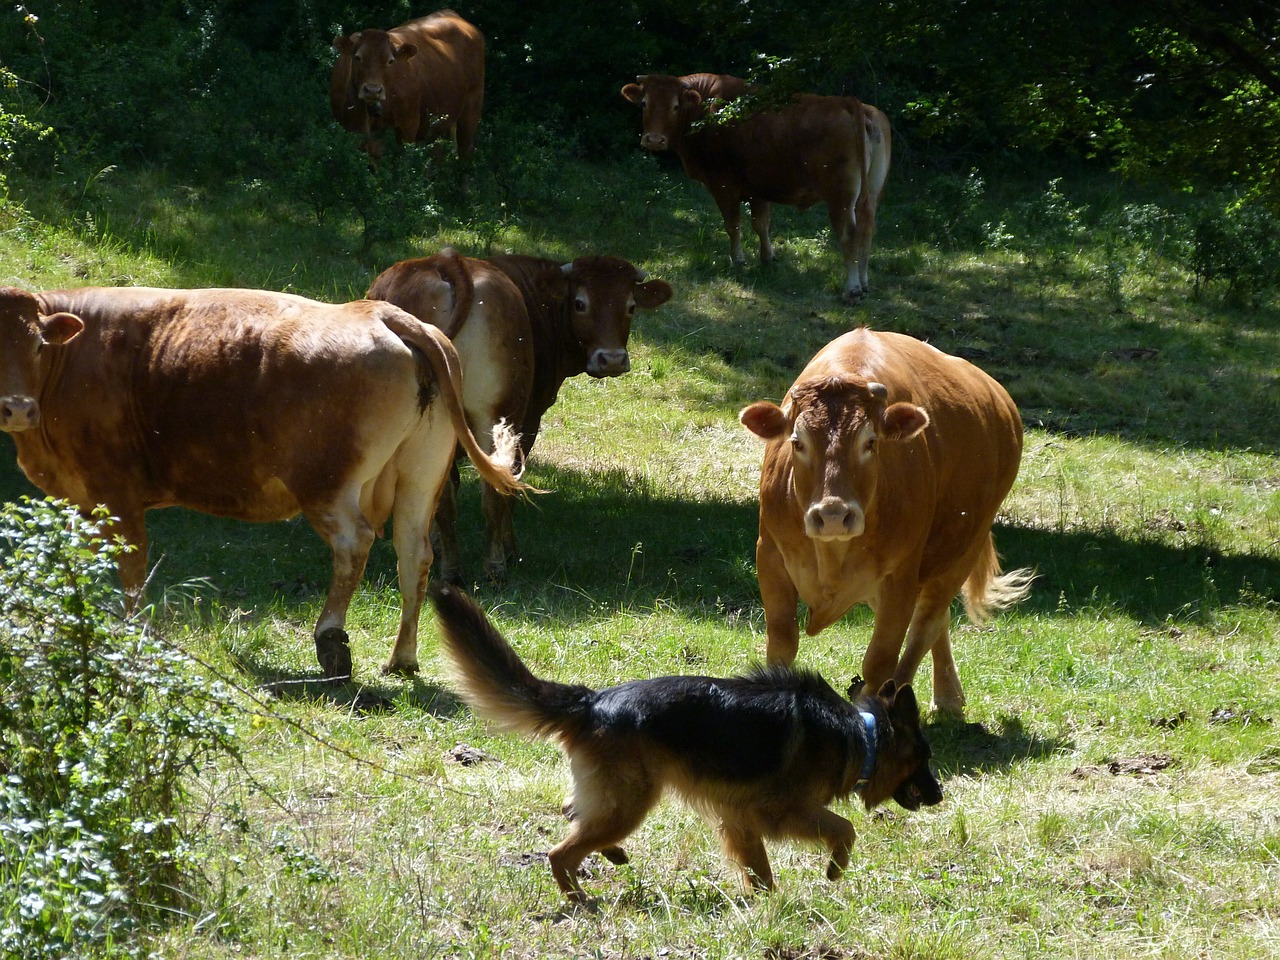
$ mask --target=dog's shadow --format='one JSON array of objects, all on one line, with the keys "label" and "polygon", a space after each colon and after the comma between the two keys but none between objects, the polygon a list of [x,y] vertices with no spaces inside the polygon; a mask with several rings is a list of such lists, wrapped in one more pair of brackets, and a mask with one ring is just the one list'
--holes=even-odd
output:
[{"label": "dog's shadow", "polygon": [[1071,748],[1073,744],[1069,740],[1042,737],[1027,730],[1019,717],[1006,715],[998,718],[999,730],[992,730],[987,724],[964,721],[944,714],[936,714],[928,719],[923,729],[933,751],[935,765],[944,780],[957,776],[980,777],[986,774],[1008,769],[1018,762],[1039,758]]}]

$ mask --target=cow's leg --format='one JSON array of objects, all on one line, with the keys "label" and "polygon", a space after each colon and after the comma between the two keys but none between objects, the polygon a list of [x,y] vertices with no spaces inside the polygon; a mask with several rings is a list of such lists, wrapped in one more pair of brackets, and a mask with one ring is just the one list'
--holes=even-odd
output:
[{"label": "cow's leg", "polygon": [[852,197],[834,198],[828,205],[829,218],[833,236],[840,250],[846,270],[846,277],[842,296],[847,302],[855,303],[861,298],[863,290],[859,273],[858,246],[855,238],[860,226],[856,221],[855,205]]},{"label": "cow's leg", "polygon": [[952,653],[949,637],[950,605],[955,593],[947,594],[944,588],[922,595],[912,619],[903,650],[893,677],[898,684],[911,683],[920,664],[926,654],[933,652],[933,708],[958,716],[963,714],[965,700]]},{"label": "cow's leg", "polygon": [[772,539],[762,534],[757,541],[756,557],[759,587],[765,615],[766,631],[766,658],[769,663],[791,664],[797,657],[799,636],[798,613],[799,594],[788,574],[781,554]]},{"label": "cow's leg", "polygon": [[476,133],[482,110],[483,94],[473,94],[467,96],[457,121],[456,141],[459,158],[465,160],[469,158],[474,150]]},{"label": "cow's leg", "polygon": [[869,254],[876,227],[876,214],[875,203],[869,194],[864,192],[857,205],[853,230],[852,245],[854,260],[856,266],[858,283],[861,294],[869,292],[868,276]]},{"label": "cow's leg", "polygon": [[485,566],[486,574],[491,580],[502,581],[507,577],[507,557],[514,557],[516,553],[512,516],[511,498],[499,493],[485,483],[482,488],[482,509],[485,520],[487,547]]},{"label": "cow's leg", "polygon": [[332,577],[325,603],[314,631],[317,659],[325,677],[334,680],[348,679],[351,674],[351,660],[347,635],[344,629],[348,608],[363,575],[375,534],[374,528],[364,516],[360,508],[360,489],[345,491],[338,500],[323,507],[304,508],[304,514],[319,535],[330,547],[333,558]]},{"label": "cow's leg", "polygon": [[444,488],[450,481],[450,471],[453,467],[457,439],[440,402],[425,414],[433,421],[430,427],[424,427],[416,442],[415,455],[406,456],[397,477],[393,518],[393,543],[397,558],[398,579],[402,605],[401,617],[396,640],[389,658],[382,668],[384,673],[408,675],[418,672],[417,640],[420,614],[434,556],[429,538],[430,520],[436,513]]},{"label": "cow's leg", "polygon": [[768,201],[752,199],[750,205],[752,227],[759,240],[759,248],[760,262],[764,264],[772,261],[775,255],[770,236],[772,206]]},{"label": "cow's leg", "polygon": [[457,537],[457,495],[460,479],[456,460],[442,488],[432,531],[432,543],[439,555],[439,567],[438,574],[443,581],[461,585],[461,557]]},{"label": "cow's leg", "polygon": [[741,237],[741,198],[735,193],[718,193],[713,190],[713,197],[722,215],[725,230],[729,240],[732,261],[737,264],[744,264],[746,259]]},{"label": "cow's leg", "polygon": [[899,665],[899,659],[904,637],[911,620],[917,594],[916,590],[894,589],[891,583],[882,587],[882,593],[874,605],[875,619],[872,635],[863,658],[862,675],[868,690],[878,690],[884,682],[894,677]]},{"label": "cow's leg", "polygon": [[120,536],[132,549],[116,554],[117,569],[123,591],[126,612],[133,613],[142,607],[147,576],[148,542],[143,509],[112,508],[118,519],[103,530],[103,534],[108,537]]}]

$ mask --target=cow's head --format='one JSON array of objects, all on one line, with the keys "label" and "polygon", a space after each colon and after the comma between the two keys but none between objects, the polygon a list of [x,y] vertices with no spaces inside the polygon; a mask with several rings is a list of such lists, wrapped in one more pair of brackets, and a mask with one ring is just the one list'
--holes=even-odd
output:
[{"label": "cow's head", "polygon": [[632,318],[637,309],[654,309],[672,297],[672,288],[665,281],[649,278],[647,273],[625,260],[609,256],[584,256],[564,264],[560,271],[565,281],[564,305],[575,336],[582,349],[586,374],[598,378],[622,375],[630,370],[630,362],[627,346]]},{"label": "cow's head", "polygon": [[75,338],[83,329],[83,322],[73,314],[59,313],[43,316],[39,314],[36,298],[29,292],[16,288],[0,288],[0,431],[15,433],[36,427],[40,422],[39,397],[42,373],[40,355],[42,348],[60,346]]},{"label": "cow's head", "polygon": [[387,31],[367,29],[345,36],[333,37],[332,46],[342,55],[349,56],[351,62],[350,83],[351,95],[363,105],[372,116],[382,115],[396,73],[396,65],[413,57],[418,51],[413,43],[397,43]]},{"label": "cow's head", "polygon": [[625,85],[621,90],[622,96],[629,101],[642,106],[642,124],[641,147],[653,151],[665,151],[689,129],[690,125],[704,114],[703,99],[698,90],[692,88],[681,78],[663,75],[638,76],[636,82]]},{"label": "cow's head", "polygon": [[782,407],[762,400],[741,410],[739,420],[755,434],[771,442],[786,442],[790,447],[782,454],[791,458],[793,491],[801,508],[806,535],[817,540],[845,540],[862,535],[881,475],[879,444],[903,442],[918,436],[930,422],[925,409],[907,402],[889,402],[888,389],[881,383],[843,375],[797,381]]}]

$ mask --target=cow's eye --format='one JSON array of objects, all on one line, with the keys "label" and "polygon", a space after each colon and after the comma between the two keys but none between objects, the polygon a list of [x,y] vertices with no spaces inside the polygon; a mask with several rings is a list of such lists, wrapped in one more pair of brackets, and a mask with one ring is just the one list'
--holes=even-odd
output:
[{"label": "cow's eye", "polygon": [[636,305],[634,301],[628,304],[627,311],[628,316],[633,316],[636,310]]},{"label": "cow's eye", "polygon": [[576,297],[574,303],[574,308],[577,313],[584,314],[587,312],[588,306],[586,300],[581,297]]},{"label": "cow's eye", "polygon": [[865,451],[869,454],[874,453],[877,445],[877,439],[874,434],[869,436],[865,444]]},{"label": "cow's eye", "polygon": [[798,453],[803,453],[804,449],[804,445],[802,440],[798,434],[793,433],[790,438],[790,442],[794,451]]}]

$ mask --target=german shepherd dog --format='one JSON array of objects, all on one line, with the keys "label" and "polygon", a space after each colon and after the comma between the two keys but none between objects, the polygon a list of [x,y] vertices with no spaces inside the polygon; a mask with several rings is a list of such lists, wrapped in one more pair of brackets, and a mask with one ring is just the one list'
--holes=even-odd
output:
[{"label": "german shepherd dog", "polygon": [[868,810],[892,797],[907,810],[940,803],[943,791],[929,768],[931,751],[921,731],[918,704],[911,687],[887,682],[877,695],[860,694],[851,704],[815,673],[776,666],[760,667],[739,678],[672,676],[630,682],[600,690],[536,678],[470,597],[450,585],[433,585],[431,590],[449,673],[464,701],[503,730],[557,740],[569,759],[573,785],[563,810],[572,823],[568,836],[548,853],[558,887],[571,902],[588,902],[577,875],[583,859],[596,850],[613,863],[628,862],[620,843],[637,828],[668,786],[717,825],[725,854],[741,868],[746,888],[772,889],[774,880],[763,838],[786,837],[817,843],[831,851],[826,876],[835,881],[847,866],[855,833],[852,823],[826,808],[834,800],[857,792]]}]

